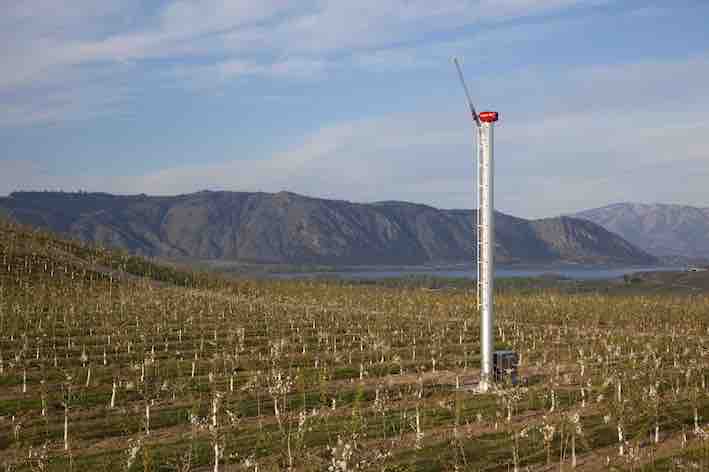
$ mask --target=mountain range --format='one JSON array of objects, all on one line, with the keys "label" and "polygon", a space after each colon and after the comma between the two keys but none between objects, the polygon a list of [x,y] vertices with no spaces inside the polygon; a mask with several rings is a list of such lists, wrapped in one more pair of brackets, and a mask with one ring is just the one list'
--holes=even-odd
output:
[{"label": "mountain range", "polygon": [[[140,195],[122,196],[101,193],[17,192],[0,199],[0,210],[17,221],[75,237],[84,241],[123,248],[135,254],[168,258],[286,264],[364,265],[410,265],[436,263],[466,263],[475,257],[472,231],[477,217],[474,210],[443,210],[424,205],[394,201],[367,204],[312,198],[287,192],[276,193],[218,192],[204,191],[196,193],[169,197]],[[496,258],[503,263],[547,264],[559,263],[656,264],[658,259],[591,221],[568,217],[529,220],[496,213]]]},{"label": "mountain range", "polygon": [[675,257],[693,259],[709,259],[709,208],[702,208],[683,205],[627,203],[620,203],[584,211],[574,214],[573,216],[591,221],[619,235],[631,243],[656,256],[666,258]]}]

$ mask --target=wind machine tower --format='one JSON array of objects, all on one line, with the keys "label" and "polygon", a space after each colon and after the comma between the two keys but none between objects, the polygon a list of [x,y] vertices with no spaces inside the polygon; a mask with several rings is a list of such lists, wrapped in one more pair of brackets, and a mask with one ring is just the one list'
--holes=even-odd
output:
[{"label": "wind machine tower", "polygon": [[481,314],[481,330],[480,334],[481,350],[481,371],[478,391],[486,392],[494,381],[499,380],[509,371],[513,382],[516,382],[516,369],[517,355],[509,351],[494,351],[494,254],[495,250],[494,213],[494,128],[499,116],[497,112],[491,111],[476,112],[458,60],[454,58],[453,60],[465,93],[477,134],[477,200],[478,204],[477,219],[475,230],[476,238],[477,294],[478,307]]}]

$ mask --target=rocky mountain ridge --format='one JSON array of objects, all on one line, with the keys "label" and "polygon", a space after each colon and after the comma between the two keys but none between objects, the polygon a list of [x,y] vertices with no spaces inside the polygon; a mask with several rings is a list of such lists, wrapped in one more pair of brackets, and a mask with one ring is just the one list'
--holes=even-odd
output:
[{"label": "rocky mountain ridge", "polygon": [[[218,192],[205,191],[169,197],[140,195],[122,196],[100,193],[17,192],[0,199],[0,209],[19,222],[48,229],[94,243],[124,248],[136,254],[168,258],[209,259],[263,263],[353,265],[377,265],[469,262],[475,255],[472,230],[477,214],[471,210],[441,210],[429,206],[404,202],[382,202],[367,204],[312,198],[287,192],[276,193]],[[657,264],[657,259],[610,232],[591,222],[568,217],[527,220],[499,213],[496,217],[496,259],[503,263],[552,263]]]},{"label": "rocky mountain ridge", "polygon": [[628,203],[619,203],[603,207],[582,211],[572,216],[591,221],[619,235],[633,244],[658,257],[678,257],[701,259],[709,258],[709,209],[684,205]]}]

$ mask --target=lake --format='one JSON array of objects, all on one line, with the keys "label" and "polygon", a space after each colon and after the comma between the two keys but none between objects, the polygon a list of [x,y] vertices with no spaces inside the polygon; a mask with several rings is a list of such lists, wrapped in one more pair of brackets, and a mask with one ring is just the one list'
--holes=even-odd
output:
[{"label": "lake", "polygon": [[[495,278],[525,278],[551,275],[578,280],[607,280],[619,278],[632,273],[655,271],[682,271],[687,269],[683,267],[619,267],[610,268],[588,267],[566,267],[522,268],[508,267],[500,266],[495,272]],[[476,279],[476,273],[471,269],[443,269],[420,267],[399,269],[370,269],[362,270],[354,269],[339,271],[291,273],[282,273],[270,274],[274,277],[291,279],[300,278],[336,278],[348,280],[374,280],[416,276],[421,277],[458,278]]]}]

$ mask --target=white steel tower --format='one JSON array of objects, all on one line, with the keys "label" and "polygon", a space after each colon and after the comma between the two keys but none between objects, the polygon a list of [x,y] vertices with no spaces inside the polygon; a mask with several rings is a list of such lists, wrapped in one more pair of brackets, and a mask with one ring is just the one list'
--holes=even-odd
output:
[{"label": "white steel tower", "polygon": [[478,203],[476,227],[475,229],[476,239],[477,293],[478,306],[481,316],[481,372],[478,390],[484,392],[488,390],[495,377],[493,361],[494,339],[494,255],[495,248],[494,217],[494,126],[498,119],[498,112],[487,111],[477,114],[474,107],[459,64],[457,59],[453,59],[459,75],[477,131],[477,199]]}]

